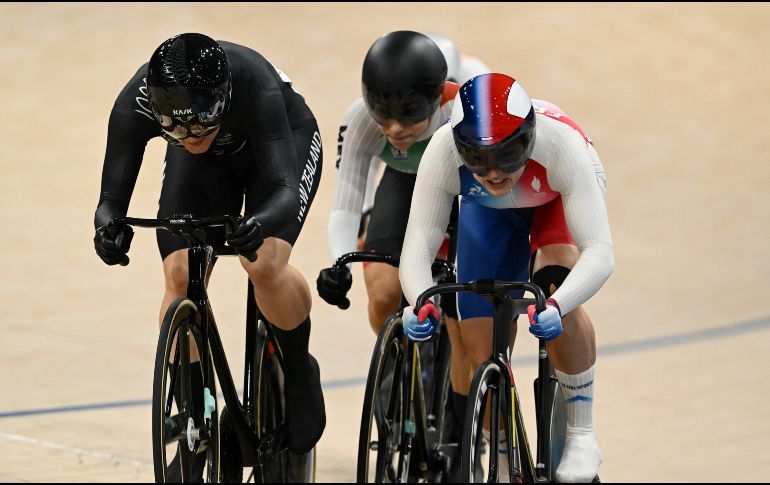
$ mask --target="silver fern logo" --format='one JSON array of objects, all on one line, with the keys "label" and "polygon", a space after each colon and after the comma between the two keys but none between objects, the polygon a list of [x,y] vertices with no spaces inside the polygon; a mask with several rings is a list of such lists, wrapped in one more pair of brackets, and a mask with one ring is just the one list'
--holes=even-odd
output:
[{"label": "silver fern logo", "polygon": [[533,177],[533,179],[531,185],[534,190],[539,193],[541,189],[542,186],[540,181],[537,177]]},{"label": "silver fern logo", "polygon": [[149,105],[148,97],[148,93],[146,83],[146,78],[143,78],[143,82],[139,87],[140,96],[135,97],[135,100],[140,109],[135,109],[134,111],[154,121],[156,120],[152,113],[151,109]]}]

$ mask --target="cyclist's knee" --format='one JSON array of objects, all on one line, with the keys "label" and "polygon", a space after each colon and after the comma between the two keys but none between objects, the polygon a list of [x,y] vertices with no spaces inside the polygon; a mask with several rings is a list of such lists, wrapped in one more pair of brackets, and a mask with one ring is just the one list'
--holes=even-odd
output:
[{"label": "cyclist's knee", "polygon": [[186,293],[189,278],[187,254],[187,250],[180,250],[170,254],[163,260],[163,264],[165,284],[166,291],[181,294]]},{"label": "cyclist's knee", "polygon": [[471,365],[474,372],[482,364],[489,359],[492,352],[491,344],[492,336],[492,325],[491,318],[485,317],[463,319],[460,325],[462,341],[468,363]]},{"label": "cyclist's knee", "polygon": [[274,283],[279,275],[286,266],[283,262],[268,258],[258,258],[257,261],[252,263],[247,261],[243,262],[243,265],[247,272],[253,284],[261,287],[268,286]]},{"label": "cyclist's knee", "polygon": [[542,289],[546,297],[547,298],[551,297],[554,292],[561,286],[569,274],[571,270],[566,267],[558,265],[549,265],[541,268],[534,273],[531,278],[532,282]]},{"label": "cyclist's knee", "polygon": [[280,274],[287,268],[289,257],[291,253],[291,245],[275,238],[268,238],[258,251],[258,259],[254,262],[250,262],[244,258],[240,258],[242,265],[247,272],[253,284],[257,286],[264,287],[271,286],[280,283],[278,282]]},{"label": "cyclist's knee", "polygon": [[491,351],[483,346],[474,346],[468,347],[466,344],[467,359],[472,367],[474,373],[481,365],[485,362],[490,359]]},{"label": "cyclist's knee", "polygon": [[373,310],[378,314],[391,314],[398,310],[398,307],[400,302],[401,296],[399,292],[390,292],[386,290],[374,291],[369,293],[369,303]]},{"label": "cyclist's knee", "polygon": [[367,268],[365,271],[365,279],[370,306],[379,314],[392,313],[397,309],[401,300],[401,288],[397,270],[388,267],[386,268]]}]

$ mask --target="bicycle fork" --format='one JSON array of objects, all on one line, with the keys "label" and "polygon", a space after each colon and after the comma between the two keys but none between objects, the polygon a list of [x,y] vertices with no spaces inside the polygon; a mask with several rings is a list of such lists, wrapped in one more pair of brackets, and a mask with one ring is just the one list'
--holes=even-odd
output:
[{"label": "bicycle fork", "polygon": [[425,432],[427,424],[426,419],[425,403],[422,397],[423,393],[421,368],[418,356],[418,348],[415,342],[409,340],[407,344],[407,357],[404,368],[403,391],[405,398],[402,402],[402,414],[403,424],[400,432],[402,437],[400,449],[398,468],[401,477],[408,477],[412,449],[416,448],[420,462],[420,474],[428,473],[430,467],[429,456],[425,439]]}]

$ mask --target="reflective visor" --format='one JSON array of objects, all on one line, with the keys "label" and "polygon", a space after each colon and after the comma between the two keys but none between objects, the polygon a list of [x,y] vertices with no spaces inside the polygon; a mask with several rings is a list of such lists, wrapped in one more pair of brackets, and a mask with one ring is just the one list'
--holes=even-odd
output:
[{"label": "reflective visor", "polygon": [[392,94],[384,93],[375,93],[370,91],[366,93],[366,105],[371,115],[378,124],[383,125],[388,120],[395,120],[403,126],[408,126],[413,125],[429,118],[439,105],[440,98],[431,100],[419,93],[413,91],[408,93],[396,93]]},{"label": "reflective visor", "polygon": [[455,138],[457,149],[467,168],[477,175],[484,176],[490,171],[499,170],[509,174],[517,171],[525,165],[531,156],[535,133],[534,126],[530,123],[524,123],[516,134],[501,142],[494,145],[474,145]]},{"label": "reflective visor", "polygon": [[150,104],[154,115],[164,131],[177,140],[190,136],[201,137],[214,131],[219,125],[226,106],[230,82],[226,82],[212,89],[186,88],[178,86],[170,87],[150,87],[149,92]]},{"label": "reflective visor", "polygon": [[199,119],[199,115],[193,115],[182,118],[174,118],[164,115],[157,117],[162,129],[170,136],[176,139],[183,139],[189,137],[203,137],[213,132],[219,127],[219,123],[212,125],[206,125],[201,123]]}]

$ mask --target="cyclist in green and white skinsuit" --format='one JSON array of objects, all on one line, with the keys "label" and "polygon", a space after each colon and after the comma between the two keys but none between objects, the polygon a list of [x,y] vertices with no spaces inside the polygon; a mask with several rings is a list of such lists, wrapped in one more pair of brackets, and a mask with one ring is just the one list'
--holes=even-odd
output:
[{"label": "cyclist in green and white skinsuit", "polygon": [[[328,228],[329,251],[331,262],[346,253],[360,249],[386,254],[401,254],[417,172],[425,149],[434,133],[450,116],[454,97],[460,87],[453,82],[486,70],[486,66],[475,58],[469,56],[461,57],[448,38],[434,35],[430,38],[413,32],[394,32],[377,40],[366,55],[362,76],[364,96],[356,100],[345,113],[339,132],[335,197]],[[388,316],[398,311],[402,292],[397,269],[385,264],[364,265],[364,275],[369,299],[368,314],[371,327],[378,332]],[[457,323],[454,304],[446,309],[447,328],[452,347],[451,380],[453,389],[466,389],[470,384],[467,370],[469,366]],[[352,284],[352,277],[347,268],[338,274],[329,268],[321,271],[318,280],[318,292],[328,303],[336,305],[347,301],[346,294]],[[453,393],[451,398],[456,431],[461,430],[467,396]],[[362,249],[358,238],[364,207],[373,205]],[[368,201],[379,168],[384,163],[385,169],[373,202]],[[439,253],[439,257],[448,257],[445,246]]]},{"label": "cyclist in green and white skinsuit", "polygon": [[[432,134],[448,119],[458,86],[446,81],[447,64],[440,49],[427,36],[415,32],[399,31],[383,36],[374,43],[365,57],[362,76],[364,96],[354,101],[345,114],[339,131],[335,199],[328,226],[329,252],[332,263],[341,255],[358,249],[358,232],[371,160],[375,159],[387,164],[375,196],[374,206],[363,250],[386,254],[399,254],[406,229],[412,193],[420,160]],[[399,309],[401,290],[397,269],[384,264],[365,265],[364,274],[369,296],[369,322],[377,332],[388,317]],[[329,268],[321,271],[318,280],[318,292],[328,303],[336,305],[347,300],[345,296],[352,283],[350,272],[346,269],[338,274]]]}]

